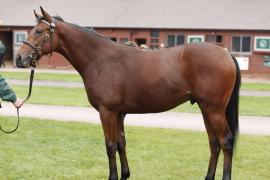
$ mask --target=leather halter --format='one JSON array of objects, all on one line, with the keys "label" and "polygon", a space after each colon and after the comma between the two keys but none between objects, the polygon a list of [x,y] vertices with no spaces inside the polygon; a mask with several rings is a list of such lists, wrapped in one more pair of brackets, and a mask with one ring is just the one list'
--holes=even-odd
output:
[{"label": "leather halter", "polygon": [[50,58],[53,52],[53,41],[52,36],[55,30],[55,24],[53,20],[51,23],[50,23],[44,20],[42,20],[40,21],[49,26],[48,31],[49,33],[46,34],[44,39],[43,40],[40,45],[37,46],[30,43],[26,41],[25,41],[22,43],[32,48],[35,51],[33,51],[29,54],[27,58],[31,59],[31,61],[30,66],[35,67],[36,67],[37,64],[39,59],[42,52],[43,45],[47,42],[50,37],[51,41],[51,51],[49,56]]}]

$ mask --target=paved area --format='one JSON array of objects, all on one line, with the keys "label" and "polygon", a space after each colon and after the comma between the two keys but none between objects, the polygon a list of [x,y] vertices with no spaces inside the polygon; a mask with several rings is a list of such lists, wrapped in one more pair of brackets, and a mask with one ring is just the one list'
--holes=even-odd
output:
[{"label": "paved area", "polygon": [[[127,115],[125,120],[125,124],[129,126],[140,126],[147,127],[166,128],[181,129],[201,131],[205,131],[202,115],[198,113],[185,113],[167,112],[162,113],[150,114],[137,114]],[[42,105],[26,104],[20,109],[21,117],[29,117],[43,119],[47,119],[63,121],[78,121],[90,123],[100,123],[99,116],[98,112],[92,108],[82,107],[56,106],[46,105]],[[243,116],[240,116],[240,133],[244,134],[257,135],[270,135],[270,117]],[[3,108],[0,111],[0,116],[16,116],[16,110],[11,103],[2,103]]]}]

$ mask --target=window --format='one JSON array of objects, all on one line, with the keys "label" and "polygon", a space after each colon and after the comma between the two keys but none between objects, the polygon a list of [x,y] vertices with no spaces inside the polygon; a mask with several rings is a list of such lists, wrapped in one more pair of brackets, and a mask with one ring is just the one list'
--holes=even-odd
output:
[{"label": "window", "polygon": [[183,35],[168,35],[167,38],[167,46],[170,47],[171,47],[184,44],[185,40],[185,36]]},{"label": "window", "polygon": [[27,32],[25,31],[15,31],[14,34],[14,38],[15,36],[14,40],[14,44],[20,44],[24,42],[26,40],[27,36]]},{"label": "window", "polygon": [[151,37],[154,38],[158,38],[159,36],[159,31],[153,30],[151,32]]},{"label": "window", "polygon": [[150,33],[151,38],[150,39],[150,48],[153,49],[158,49],[159,45],[159,31],[155,30],[151,30]]},{"label": "window", "polygon": [[249,36],[233,36],[232,39],[232,51],[235,52],[242,52],[244,53],[251,52],[251,37]]},{"label": "window", "polygon": [[206,42],[223,43],[222,42],[222,36],[220,35],[206,35]]}]

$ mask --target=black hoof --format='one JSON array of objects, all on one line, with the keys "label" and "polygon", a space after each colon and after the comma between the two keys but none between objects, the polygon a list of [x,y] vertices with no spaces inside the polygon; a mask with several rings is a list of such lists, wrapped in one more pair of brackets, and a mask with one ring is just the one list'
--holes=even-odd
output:
[{"label": "black hoof", "polygon": [[129,178],[130,177],[130,173],[129,169],[127,169],[121,172],[121,180],[125,180]]}]

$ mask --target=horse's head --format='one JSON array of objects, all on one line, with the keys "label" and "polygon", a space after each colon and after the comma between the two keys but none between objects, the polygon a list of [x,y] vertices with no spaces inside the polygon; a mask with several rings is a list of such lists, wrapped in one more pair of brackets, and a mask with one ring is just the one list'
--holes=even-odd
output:
[{"label": "horse's head", "polygon": [[56,49],[58,42],[58,38],[55,31],[55,20],[41,7],[40,7],[42,14],[43,15],[39,15],[34,11],[35,16],[37,20],[37,24],[36,25],[30,32],[27,38],[23,43],[23,44],[17,54],[16,59],[16,63],[17,67],[24,68],[31,67],[29,66],[35,67],[37,62],[42,56],[46,54],[51,53]]}]

